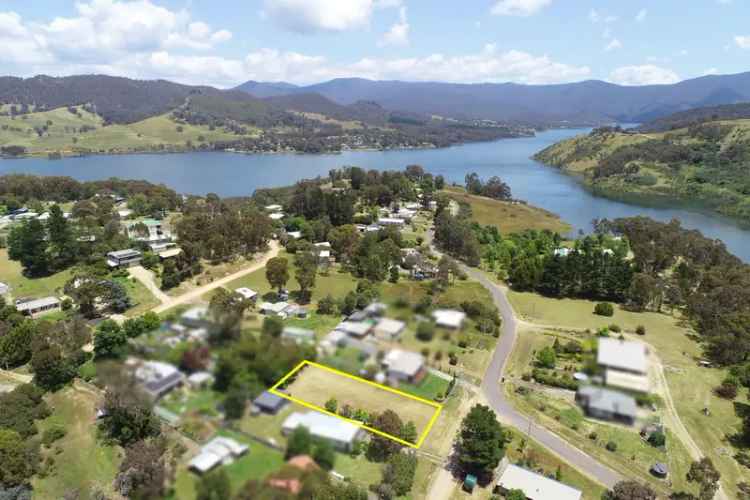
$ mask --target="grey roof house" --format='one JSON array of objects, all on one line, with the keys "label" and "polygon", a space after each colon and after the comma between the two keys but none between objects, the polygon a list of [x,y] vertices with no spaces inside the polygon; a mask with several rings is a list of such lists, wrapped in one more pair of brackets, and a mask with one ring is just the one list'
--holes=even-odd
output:
[{"label": "grey roof house", "polygon": [[630,425],[634,424],[637,414],[637,406],[634,398],[628,395],[615,391],[595,386],[582,386],[576,393],[576,401],[581,405],[588,416],[605,420],[621,422]]}]

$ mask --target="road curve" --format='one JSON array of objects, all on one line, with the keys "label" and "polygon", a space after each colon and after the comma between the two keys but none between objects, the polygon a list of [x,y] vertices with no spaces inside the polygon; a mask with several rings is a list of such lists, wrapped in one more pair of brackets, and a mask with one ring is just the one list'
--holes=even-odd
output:
[{"label": "road curve", "polygon": [[525,433],[531,428],[531,437],[575,468],[604,485],[610,488],[619,481],[623,479],[621,475],[596,460],[545,428],[537,425],[527,417],[516,410],[506,398],[501,386],[501,380],[507,360],[511,353],[516,340],[518,321],[503,289],[478,270],[462,266],[468,275],[481,284],[490,292],[503,320],[502,332],[490,363],[481,383],[481,388],[489,403],[505,422]]}]

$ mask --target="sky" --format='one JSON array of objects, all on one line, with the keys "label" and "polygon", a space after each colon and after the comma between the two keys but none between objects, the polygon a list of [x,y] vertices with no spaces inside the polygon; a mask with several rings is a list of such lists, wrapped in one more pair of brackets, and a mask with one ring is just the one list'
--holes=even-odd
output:
[{"label": "sky", "polygon": [[0,73],[21,76],[96,73],[147,79],[162,78],[189,84],[206,84],[228,89],[245,81],[284,81],[303,85],[341,77],[358,77],[382,80],[439,81],[463,83],[506,82],[545,84],[597,79],[625,85],[665,84],[709,74],[726,74],[750,71],[750,0],[391,0],[0,0]]}]

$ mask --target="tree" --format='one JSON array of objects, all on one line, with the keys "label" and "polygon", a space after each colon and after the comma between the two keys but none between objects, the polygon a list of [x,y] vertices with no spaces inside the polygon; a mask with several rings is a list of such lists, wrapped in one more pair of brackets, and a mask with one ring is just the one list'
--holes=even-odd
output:
[{"label": "tree", "polygon": [[719,487],[719,482],[721,475],[714,466],[712,461],[709,457],[705,457],[698,461],[693,462],[686,476],[687,480],[692,483],[697,483],[700,487],[699,500],[711,500],[714,496]]},{"label": "tree", "polygon": [[287,441],[287,446],[285,456],[286,460],[298,455],[309,455],[312,447],[312,437],[308,429],[303,426],[298,426],[292,433]]},{"label": "tree", "polygon": [[435,332],[435,326],[433,322],[427,321],[422,321],[417,325],[416,336],[419,340],[426,342],[430,341],[434,338]]},{"label": "tree", "polygon": [[276,289],[280,292],[289,280],[288,259],[281,257],[275,257],[270,259],[266,265],[266,278],[270,286]]},{"label": "tree", "polygon": [[547,346],[537,352],[536,357],[537,365],[543,368],[553,369],[556,364],[556,354],[554,348]]},{"label": "tree", "polygon": [[243,300],[240,295],[229,291],[223,288],[219,288],[217,292],[213,295],[210,301],[209,308],[213,321],[213,325],[211,338],[212,342],[221,344],[238,338],[240,334],[242,319],[246,310],[249,305],[248,301]]},{"label": "tree", "polygon": [[505,453],[505,446],[510,438],[498,421],[494,412],[487,406],[476,404],[462,421],[458,444],[458,461],[465,471],[479,475],[486,475],[496,468]]},{"label": "tree", "polygon": [[327,294],[325,297],[321,298],[318,302],[317,310],[318,314],[330,315],[335,313],[336,306],[336,302],[331,294]]},{"label": "tree", "polygon": [[416,444],[418,436],[417,431],[415,424],[411,420],[404,425],[400,434],[400,438],[411,443]]},{"label": "tree", "polygon": [[297,254],[295,258],[296,278],[300,287],[300,293],[302,302],[309,302],[310,290],[315,287],[318,265],[316,256],[310,252],[303,252]]},{"label": "tree", "polygon": [[336,399],[334,398],[330,398],[325,404],[325,409],[330,412],[334,413],[336,412],[338,407],[338,403]]},{"label": "tree", "polygon": [[12,327],[11,330],[0,337],[0,365],[4,366],[6,369],[22,365],[29,361],[32,353],[31,350],[32,342],[38,326],[31,320],[25,320],[20,323]]},{"label": "tree", "polygon": [[31,359],[31,364],[34,375],[34,383],[47,390],[55,390],[72,380],[75,376],[75,366],[64,359],[60,350],[57,346],[48,346],[44,348],[34,350]]},{"label": "tree", "polygon": [[656,494],[648,485],[642,484],[632,480],[627,480],[616,483],[612,490],[606,491],[602,497],[603,500],[656,500]]},{"label": "tree", "polygon": [[483,184],[481,180],[476,172],[469,173],[471,174],[466,174],[465,179],[465,186],[468,193],[471,194],[477,195],[481,194],[483,188]]},{"label": "tree", "polygon": [[329,441],[320,439],[315,442],[313,453],[313,457],[315,461],[319,465],[325,470],[329,471],[332,470],[335,464],[336,455],[334,450]]},{"label": "tree", "polygon": [[33,277],[42,276],[50,273],[50,265],[47,252],[48,244],[46,232],[44,227],[40,221],[36,219],[32,219],[13,227],[10,232],[7,242],[8,246],[8,254],[10,259],[20,261],[24,269],[24,273]]},{"label": "tree", "polygon": [[[385,461],[393,454],[399,452],[402,446],[391,439],[378,435],[373,435],[370,440],[367,453],[368,457],[374,461]],[[400,436],[403,428],[403,424],[401,418],[392,410],[389,409],[376,416],[372,423],[372,427],[392,436]]]},{"label": "tree", "polygon": [[13,487],[26,484],[36,472],[39,463],[38,442],[24,439],[16,432],[10,429],[0,428],[0,487]]},{"label": "tree", "polygon": [[649,444],[655,447],[663,447],[666,442],[666,437],[663,432],[657,431],[649,435],[648,440]]},{"label": "tree", "polygon": [[417,465],[417,460],[415,455],[402,453],[394,453],[388,460],[383,470],[382,482],[390,485],[396,496],[403,496],[408,494],[412,487]]},{"label": "tree", "polygon": [[493,176],[485,183],[482,189],[482,195],[491,198],[501,200],[509,200],[512,196],[510,187],[497,176]]},{"label": "tree", "polygon": [[94,355],[96,359],[109,358],[116,358],[123,354],[124,349],[127,344],[127,336],[120,326],[114,320],[108,319],[101,322],[97,327],[94,337]]},{"label": "tree", "polygon": [[224,468],[219,468],[204,475],[198,483],[196,489],[196,500],[231,500],[232,496],[229,478]]},{"label": "tree", "polygon": [[265,316],[262,325],[262,330],[263,334],[271,337],[278,338],[283,331],[284,327],[284,323],[281,317],[275,316]]},{"label": "tree", "polygon": [[165,449],[165,442],[161,439],[145,441],[139,441],[125,448],[125,457],[121,464],[114,482],[114,488],[122,495],[127,498],[142,499],[154,499],[163,497],[166,478],[166,472],[163,457]]},{"label": "tree", "polygon": [[236,420],[242,418],[245,412],[248,398],[246,393],[242,387],[234,384],[232,384],[229,389],[225,397],[223,406],[226,419],[231,420]]},{"label": "tree", "polygon": [[135,383],[132,379],[124,379],[110,385],[105,392],[103,411],[105,415],[99,422],[99,426],[106,438],[116,442],[122,446],[127,446],[135,442],[158,436],[160,432],[160,420],[152,411],[149,400],[136,388]]}]

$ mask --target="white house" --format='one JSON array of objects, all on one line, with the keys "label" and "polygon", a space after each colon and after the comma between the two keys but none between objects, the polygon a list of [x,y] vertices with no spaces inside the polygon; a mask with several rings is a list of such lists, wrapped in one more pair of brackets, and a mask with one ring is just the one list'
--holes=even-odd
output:
[{"label": "white house", "polygon": [[2,295],[7,294],[10,290],[9,285],[5,283],[0,282],[0,295]]},{"label": "white house", "polygon": [[118,267],[127,267],[139,264],[142,258],[141,252],[133,249],[127,249],[123,250],[115,251],[107,253],[106,258],[108,266],[113,268]]},{"label": "white house", "polygon": [[392,226],[403,227],[405,223],[403,219],[388,217],[383,217],[378,219],[378,226]]},{"label": "white house", "polygon": [[246,300],[250,300],[254,301],[257,298],[258,294],[257,292],[249,288],[245,287],[242,287],[235,289],[235,293],[240,295]]},{"label": "white house", "polygon": [[437,326],[456,330],[462,328],[467,315],[462,311],[446,309],[438,309],[432,312],[432,316]]},{"label": "white house", "polygon": [[283,301],[275,303],[263,302],[259,307],[260,312],[265,315],[275,315],[284,318],[288,316],[287,312],[290,307],[290,305],[286,302]]},{"label": "white house", "polygon": [[298,344],[309,343],[314,343],[315,339],[315,335],[314,331],[296,327],[291,326],[287,326],[282,330],[281,338],[285,340],[289,340],[293,341]]},{"label": "white house", "polygon": [[277,204],[272,204],[265,207],[265,210],[269,212],[277,212],[282,211],[283,207],[281,205]]},{"label": "white house", "polygon": [[15,304],[17,311],[25,315],[34,316],[47,312],[59,310],[61,307],[61,301],[56,297],[49,296],[44,298],[28,300],[17,300]]},{"label": "white house", "polygon": [[528,500],[580,500],[582,495],[581,491],[549,478],[510,463],[503,471],[497,483],[497,486],[501,493],[506,494],[510,491],[515,489],[523,491]]},{"label": "white house", "polygon": [[647,392],[651,389],[647,374],[648,370],[648,350],[645,344],[639,342],[622,340],[611,338],[601,338],[598,343],[597,364],[605,370],[605,383],[609,386],[640,392]]},{"label": "white house", "polygon": [[219,465],[224,465],[233,462],[235,458],[241,457],[249,450],[248,446],[238,442],[233,439],[219,436],[214,438],[202,447],[199,454],[194,457],[188,464],[190,469],[200,474],[204,474]]},{"label": "white house", "polygon": [[362,322],[344,321],[337,326],[335,330],[343,331],[348,335],[357,338],[363,338],[370,334],[372,330],[373,326],[368,322]]},{"label": "white house", "polygon": [[375,326],[374,331],[376,338],[383,340],[392,341],[400,337],[406,326],[405,322],[389,318],[381,318]]},{"label": "white house", "polygon": [[363,435],[363,430],[354,424],[347,422],[335,417],[312,411],[305,413],[295,412],[288,416],[282,425],[282,434],[289,435],[297,428],[301,426],[306,427],[309,431],[311,435],[330,442],[333,447],[341,451],[350,452],[355,442],[361,439]]},{"label": "white house", "polygon": [[278,221],[284,218],[285,216],[285,214],[281,212],[274,212],[268,215],[268,216],[271,220]]}]

